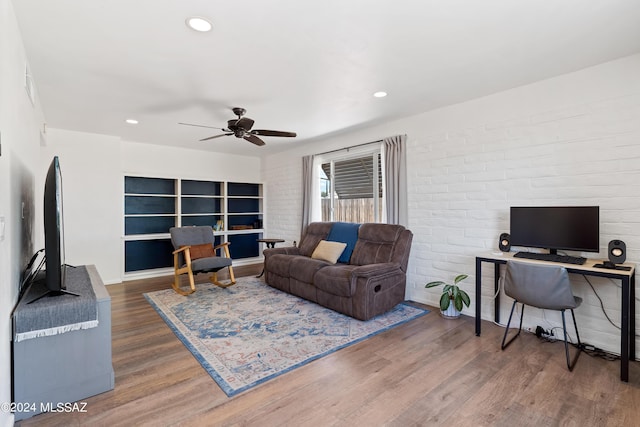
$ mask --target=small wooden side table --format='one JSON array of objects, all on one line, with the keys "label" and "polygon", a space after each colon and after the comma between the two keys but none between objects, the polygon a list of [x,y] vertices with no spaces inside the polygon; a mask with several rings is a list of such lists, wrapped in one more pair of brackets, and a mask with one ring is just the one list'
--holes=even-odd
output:
[{"label": "small wooden side table", "polygon": [[[276,243],[281,243],[286,241],[284,239],[274,238],[260,238],[262,239],[257,239],[257,242],[266,244],[267,248],[274,248]],[[263,266],[263,269],[260,275],[259,275],[255,277],[259,278],[263,276],[265,271]]]},{"label": "small wooden side table", "polygon": [[274,248],[276,243],[281,243],[286,241],[284,239],[272,238],[260,238],[262,239],[257,239],[258,242],[266,244],[267,248]]}]

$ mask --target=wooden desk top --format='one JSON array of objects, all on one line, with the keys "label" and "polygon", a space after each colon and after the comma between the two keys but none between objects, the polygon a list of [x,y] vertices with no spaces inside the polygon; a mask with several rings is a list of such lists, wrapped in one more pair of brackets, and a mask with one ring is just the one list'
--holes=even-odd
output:
[{"label": "wooden desk top", "polygon": [[493,251],[479,255],[476,257],[486,261],[496,261],[500,263],[505,263],[510,260],[515,260],[521,262],[525,262],[541,264],[554,265],[556,266],[561,265],[571,272],[587,272],[595,275],[608,276],[606,275],[625,276],[633,276],[635,272],[635,264],[628,263],[620,264],[621,266],[630,267],[630,270],[623,270],[594,267],[597,264],[601,264],[605,261],[601,259],[594,259],[588,258],[584,264],[576,264],[552,262],[539,260],[535,260],[524,258],[514,258],[515,252],[504,252]]}]

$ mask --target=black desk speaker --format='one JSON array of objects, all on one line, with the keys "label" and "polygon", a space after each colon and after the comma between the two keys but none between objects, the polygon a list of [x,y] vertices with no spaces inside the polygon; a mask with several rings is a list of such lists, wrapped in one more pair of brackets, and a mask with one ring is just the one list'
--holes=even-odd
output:
[{"label": "black desk speaker", "polygon": [[510,234],[506,233],[502,233],[499,238],[499,249],[504,252],[509,252],[511,247],[510,238]]},{"label": "black desk speaker", "polygon": [[621,264],[625,262],[626,258],[626,245],[623,241],[619,240],[611,240],[608,245],[608,257],[610,261],[614,264]]}]

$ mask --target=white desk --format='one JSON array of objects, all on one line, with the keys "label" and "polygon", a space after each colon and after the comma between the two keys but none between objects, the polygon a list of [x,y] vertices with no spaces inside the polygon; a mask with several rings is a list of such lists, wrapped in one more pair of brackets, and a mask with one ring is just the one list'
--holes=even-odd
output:
[{"label": "white desk", "polygon": [[[621,356],[620,377],[621,381],[628,382],[629,372],[629,360],[635,360],[635,264],[622,264],[631,270],[617,270],[593,267],[597,264],[601,264],[602,260],[589,259],[582,265],[569,264],[532,260],[522,258],[514,258],[519,262],[550,264],[563,266],[570,273],[620,280],[622,286],[621,309]],[[498,292],[498,283],[500,276],[500,264],[506,264],[508,260],[512,260],[514,253],[488,253],[482,256],[476,256],[476,335],[480,337],[481,329],[481,299],[482,263],[485,262],[494,264],[494,292]],[[494,318],[495,322],[500,322],[500,294],[495,297],[494,312]]]}]

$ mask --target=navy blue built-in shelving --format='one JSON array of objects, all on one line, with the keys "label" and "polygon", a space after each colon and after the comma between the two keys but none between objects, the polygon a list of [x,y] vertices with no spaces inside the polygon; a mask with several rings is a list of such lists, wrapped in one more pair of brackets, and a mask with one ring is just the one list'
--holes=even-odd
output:
[{"label": "navy blue built-in shelving", "polygon": [[169,229],[175,226],[196,226],[207,225],[214,228],[217,243],[230,242],[231,255],[234,261],[259,257],[260,246],[257,240],[263,236],[263,189],[262,184],[146,177],[124,176],[124,274],[172,267],[173,260],[171,254],[173,249],[170,242]]}]

